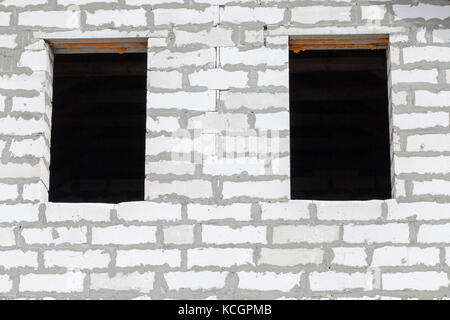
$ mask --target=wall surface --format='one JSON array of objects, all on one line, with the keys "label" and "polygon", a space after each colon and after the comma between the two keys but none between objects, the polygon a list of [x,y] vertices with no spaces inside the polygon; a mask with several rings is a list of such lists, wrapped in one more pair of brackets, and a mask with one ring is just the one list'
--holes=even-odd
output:
[{"label": "wall surface", "polygon": [[[0,0],[0,298],[78,298],[82,299],[243,298],[293,299],[318,298],[446,298],[450,291],[450,1],[266,0]],[[289,99],[288,38],[305,36],[332,37],[336,35],[388,36],[394,199],[346,202],[289,200]],[[52,51],[45,39],[110,39],[148,38],[148,70],[146,168],[146,201],[116,204],[63,204],[47,202],[52,84]]]}]

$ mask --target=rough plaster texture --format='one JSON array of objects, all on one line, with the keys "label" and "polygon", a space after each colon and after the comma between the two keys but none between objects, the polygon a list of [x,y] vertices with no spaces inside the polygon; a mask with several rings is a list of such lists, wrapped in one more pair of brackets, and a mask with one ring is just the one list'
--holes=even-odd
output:
[{"label": "rough plaster texture", "polygon": [[[449,142],[450,80],[450,4],[447,0],[422,1],[400,0],[393,1],[307,0],[289,1],[269,0],[1,0],[0,5],[0,292],[2,298],[158,299],[165,298],[296,298],[359,298],[446,298],[450,291],[450,146]],[[383,201],[337,202],[289,200],[288,36],[332,36],[337,35],[389,35],[389,61],[394,199]],[[43,39],[100,39],[148,37],[148,108],[146,161],[146,201],[120,204],[56,204],[47,202],[52,84],[52,51]],[[229,140],[237,140],[234,152],[217,161],[217,147]],[[257,150],[251,150],[239,139],[250,135],[259,142]],[[175,149],[185,155],[176,160],[169,153]],[[188,134],[173,138],[179,128]],[[273,140],[279,152],[270,152]]]}]

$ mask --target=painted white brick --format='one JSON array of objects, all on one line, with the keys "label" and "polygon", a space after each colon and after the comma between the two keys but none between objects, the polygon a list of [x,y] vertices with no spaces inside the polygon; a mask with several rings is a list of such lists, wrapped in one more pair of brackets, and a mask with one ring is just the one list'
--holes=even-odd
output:
[{"label": "painted white brick", "polygon": [[372,261],[372,266],[407,266],[424,265],[431,266],[439,264],[439,248],[427,248],[405,247],[383,247],[381,248],[376,248],[374,251]]},{"label": "painted white brick", "polygon": [[180,127],[180,126],[177,118],[168,116],[168,117],[163,116],[153,117],[148,116],[147,119],[146,123],[146,127],[147,131],[157,132],[161,131],[174,132],[181,128]]},{"label": "painted white brick", "polygon": [[263,43],[264,41],[264,34],[263,30],[245,30],[244,33],[245,43],[253,43],[251,44],[258,43]]},{"label": "painted white brick", "polygon": [[9,26],[11,19],[11,13],[9,12],[0,12],[0,26]]},{"label": "painted white brick", "polygon": [[247,87],[248,73],[243,71],[228,71],[221,69],[211,69],[207,70],[201,70],[189,75],[190,86],[204,86],[210,89],[222,89],[239,88],[243,88]]},{"label": "painted white brick", "polygon": [[381,218],[381,207],[382,201],[376,200],[369,201],[313,201],[316,205],[317,209],[317,217],[321,220],[372,220],[376,219]]},{"label": "painted white brick", "polygon": [[138,27],[147,25],[146,12],[142,7],[141,9],[129,10],[99,10],[92,12],[86,11],[86,24],[90,25],[99,26],[108,24],[112,24],[114,27],[129,26]]},{"label": "painted white brick", "polygon": [[407,137],[407,144],[406,151],[437,151],[439,152],[450,151],[450,134],[424,134],[420,135],[413,135]]},{"label": "painted white brick", "polygon": [[209,48],[207,49],[202,49],[193,51],[183,52],[173,52],[169,50],[161,50],[153,52],[148,52],[148,69],[167,68],[178,68],[184,66],[207,66],[214,67],[216,59],[216,52],[214,48]]},{"label": "painted white brick", "polygon": [[36,139],[13,140],[10,147],[10,151],[14,157],[25,157],[29,156],[36,157],[43,157],[45,153],[47,147],[45,143],[44,138],[41,136]]},{"label": "painted white brick", "polygon": [[147,73],[148,81],[148,86],[151,87],[169,89],[180,89],[182,86],[182,73],[175,71],[150,71]]},{"label": "painted white brick", "polygon": [[404,173],[418,173],[422,174],[427,173],[437,173],[442,174],[450,172],[450,157],[446,156],[422,157],[400,157],[394,156],[395,165],[395,169],[397,174]]},{"label": "painted white brick", "polygon": [[242,131],[247,130],[249,126],[246,114],[234,113],[211,112],[207,112],[201,115],[189,118],[187,128],[190,129],[196,129],[203,130],[209,132],[216,132],[218,133],[225,130],[230,131]]},{"label": "painted white brick", "polygon": [[187,204],[187,215],[188,219],[192,219],[197,221],[220,220],[230,219],[240,221],[247,221],[251,219],[251,204],[237,203],[232,204],[224,206],[209,205],[191,204]]},{"label": "painted white brick", "polygon": [[155,277],[154,272],[147,272],[141,273],[137,272],[127,273],[120,272],[111,276],[107,273],[92,273],[90,276],[91,279],[90,284],[90,290],[103,290],[126,291],[136,291],[146,293],[150,292],[153,288]]},{"label": "painted white brick", "polygon": [[265,172],[265,159],[258,159],[255,157],[246,157],[230,158],[218,157],[212,156],[214,157],[206,157],[203,161],[203,167],[202,169],[203,173],[216,176],[230,176],[238,174],[241,174],[245,172],[249,175],[263,175]]},{"label": "painted white brick", "polygon": [[110,244],[126,245],[135,244],[153,243],[156,242],[156,226],[127,226],[117,225],[119,226],[101,227],[96,227],[92,228],[92,243],[101,245]]},{"label": "painted white brick", "polygon": [[285,111],[274,113],[259,113],[255,115],[256,119],[255,128],[263,130],[289,130],[290,125],[289,120],[289,112]]},{"label": "painted white brick", "polygon": [[37,252],[28,251],[12,250],[6,251],[0,251],[0,265],[6,269],[22,267],[32,267],[37,268]]},{"label": "painted white brick", "polygon": [[48,191],[44,184],[40,181],[37,183],[25,184],[23,187],[22,197],[24,200],[33,201],[47,202],[48,200]]},{"label": "painted white brick", "polygon": [[242,108],[246,108],[256,110],[262,110],[272,108],[279,108],[288,109],[289,105],[289,97],[287,93],[274,93],[252,92],[238,93],[240,92],[220,92],[220,98],[227,110],[233,110]]},{"label": "painted white brick", "polygon": [[39,209],[39,205],[27,204],[15,204],[13,205],[0,205],[0,223],[23,222],[21,221],[32,222],[38,221]]},{"label": "painted white brick", "polygon": [[175,226],[163,226],[164,242],[166,244],[192,244],[194,241],[194,225],[177,225]]},{"label": "painted white brick", "polygon": [[339,22],[351,21],[351,7],[349,6],[334,7],[330,6],[304,6],[300,7],[295,7],[291,9],[291,21],[295,23],[306,24],[315,24],[319,22],[326,21],[341,21]]},{"label": "painted white brick", "polygon": [[13,200],[17,198],[18,196],[18,189],[16,184],[10,184],[0,183],[0,201]]},{"label": "painted white brick", "polygon": [[450,29],[435,29],[437,30],[433,30],[432,34],[433,42],[438,43],[449,43],[450,41]]},{"label": "painted white brick", "polygon": [[9,276],[7,275],[0,275],[0,292],[3,293],[9,292],[12,288],[13,283]]},{"label": "painted white brick", "polygon": [[31,90],[36,90],[41,91],[44,89],[45,77],[45,72],[35,72],[30,75],[23,74],[17,75],[4,75],[0,76],[0,84],[3,89],[9,89],[14,90],[18,89]]},{"label": "painted white brick", "polygon": [[222,66],[225,66],[229,64],[233,65],[237,65],[241,64],[254,66],[258,65],[279,66],[286,66],[288,62],[288,49],[277,49],[264,47],[247,50],[242,50],[237,47],[226,47],[220,49],[220,61]]},{"label": "painted white brick", "polygon": [[431,243],[446,242],[450,242],[450,224],[446,224],[432,225],[420,225],[419,230],[417,237],[417,241],[420,243]]},{"label": "painted white brick", "polygon": [[187,265],[189,269],[196,266],[204,267],[209,266],[228,267],[246,265],[253,265],[253,249],[237,248],[196,248],[194,249],[189,249],[187,252]]},{"label": "painted white brick", "polygon": [[422,61],[429,61],[446,62],[450,62],[450,47],[430,46],[424,47],[408,47],[403,49],[403,57],[404,63],[412,63]]},{"label": "painted white brick", "polygon": [[302,273],[286,273],[264,272],[242,271],[236,273],[238,274],[239,280],[238,288],[243,289],[250,290],[254,290],[269,291],[276,290],[286,292],[290,291],[295,288],[300,286],[300,278]]},{"label": "painted white brick", "polygon": [[407,103],[407,92],[403,91],[399,91],[401,92],[392,92],[392,96],[391,99],[394,106],[406,105]]},{"label": "painted white brick", "polygon": [[[450,181],[434,179],[430,180],[432,181],[414,181],[413,184],[413,189],[412,194],[415,195],[423,195],[427,194],[436,195],[450,195]],[[450,208],[447,209],[450,210]]]},{"label": "painted white brick", "polygon": [[289,76],[288,69],[286,69],[281,71],[275,70],[267,70],[262,72],[258,72],[258,86],[279,86],[288,87],[289,80]]},{"label": "painted white brick", "polygon": [[0,35],[0,47],[3,48],[13,49],[17,47],[17,43],[16,38],[17,40],[17,35],[11,34],[12,35],[6,34],[2,34],[4,35]]},{"label": "painted white brick", "polygon": [[448,9],[444,6],[440,6],[429,4],[420,3],[417,5],[393,5],[394,15],[394,20],[409,19],[421,18],[426,20],[433,19],[444,19],[448,18]]},{"label": "painted white brick", "polygon": [[190,45],[194,43],[202,44],[206,45],[210,47],[219,47],[234,46],[234,42],[232,40],[232,29],[228,29],[221,27],[214,27],[207,30],[196,31],[194,32],[182,30],[174,29],[175,40],[174,45],[177,46],[181,46]]},{"label": "painted white brick", "polygon": [[226,272],[200,271],[202,272],[187,271],[189,272],[170,272],[163,274],[169,290],[179,290],[185,288],[193,290],[219,289],[224,287],[227,274]]},{"label": "painted white brick", "polygon": [[127,267],[152,266],[161,266],[166,264],[170,267],[179,267],[181,263],[181,255],[180,250],[169,250],[157,249],[153,250],[143,249],[136,249],[132,250],[117,250],[116,261],[116,267]]},{"label": "painted white brick", "polygon": [[226,22],[235,23],[237,24],[247,22],[262,22],[266,24],[274,24],[281,23],[284,18],[284,9],[280,8],[257,7],[255,8],[244,7],[234,6],[225,6],[220,14],[220,22]]},{"label": "painted white brick", "polygon": [[12,100],[12,111],[23,112],[28,112],[45,113],[46,107],[46,103],[45,96],[42,92],[39,96],[33,97],[13,97]]},{"label": "painted white brick", "polygon": [[387,218],[391,220],[401,220],[413,218],[419,220],[435,220],[448,219],[449,217],[450,204],[446,203],[421,202],[403,203],[399,203],[395,200],[385,200],[388,208],[388,214]]},{"label": "painted white brick", "polygon": [[323,261],[324,252],[320,249],[308,249],[304,248],[290,249],[282,249],[262,248],[260,252],[260,258],[258,262],[259,265],[289,266],[305,265],[310,264],[321,264]]},{"label": "painted white brick", "polygon": [[395,114],[393,116],[393,122],[395,126],[401,129],[415,129],[430,128],[438,126],[446,127],[450,125],[449,120],[449,113],[445,112],[427,112],[425,113],[417,113]]},{"label": "painted white brick", "polygon": [[368,6],[361,6],[361,19],[366,20],[383,20],[387,12],[386,6],[384,5],[372,5]]},{"label": "painted white brick", "polygon": [[362,267],[367,265],[366,259],[367,255],[364,248],[346,247],[341,247],[337,248],[333,248],[333,252],[334,256],[332,262],[333,264],[346,266],[357,267]]},{"label": "painted white brick", "polygon": [[450,91],[440,91],[436,93],[431,92],[422,90],[419,90],[415,92],[415,101],[417,106],[432,107],[449,107],[450,105]]},{"label": "painted white brick", "polygon": [[339,226],[317,225],[312,226],[308,225],[283,225],[281,226],[275,226],[273,229],[273,244],[298,243],[304,243],[302,242],[311,243],[330,243],[339,240]]},{"label": "painted white brick", "polygon": [[309,277],[310,287],[312,291],[343,291],[349,289],[354,289],[373,290],[373,276],[369,273],[356,272],[352,273],[347,273],[331,271],[325,272],[319,272],[313,271]]},{"label": "painted white brick", "polygon": [[151,221],[166,220],[173,221],[181,219],[181,205],[177,204],[163,203],[159,203],[144,201],[140,201],[136,202],[125,202],[117,204],[117,217],[126,221],[137,221],[144,222]]},{"label": "painted white brick", "polygon": [[54,292],[58,293],[81,292],[83,291],[83,285],[85,274],[78,272],[70,272],[63,274],[29,274],[20,276],[19,288],[19,292]]},{"label": "painted white brick", "polygon": [[145,184],[146,195],[150,200],[159,198],[161,196],[175,194],[175,195],[187,197],[192,199],[205,198],[209,198],[213,196],[212,190],[212,186],[210,181],[194,179],[193,180],[183,181],[173,181],[169,183],[153,181],[146,181]]},{"label": "painted white brick", "polygon": [[291,200],[287,202],[261,203],[261,218],[264,220],[276,220],[280,219],[285,220],[294,220],[309,219],[309,207],[312,203],[312,201],[300,200]]},{"label": "painted white brick", "polygon": [[391,223],[392,224],[374,225],[344,225],[344,231],[343,240],[348,243],[381,243],[385,242],[402,243],[409,243],[409,228],[407,224]]},{"label": "painted white brick", "polygon": [[19,164],[13,163],[9,163],[5,165],[0,165],[0,178],[37,178],[41,177],[44,172],[43,164],[39,163],[34,165],[31,165],[27,163]]},{"label": "painted white brick", "polygon": [[68,11],[28,11],[22,12],[18,14],[18,25],[23,26],[29,26],[50,27],[68,29],[76,29],[80,27],[80,11]]},{"label": "painted white brick", "polygon": [[164,109],[186,109],[196,111],[214,111],[216,107],[216,102],[215,91],[206,91],[202,92],[187,92],[165,93],[148,93],[147,97],[148,99],[147,108]]},{"label": "painted white brick", "polygon": [[189,153],[193,151],[194,143],[190,136],[185,137],[190,133],[185,134],[181,132],[177,132],[170,136],[160,136],[148,138],[146,140],[146,155],[157,155],[163,152],[176,153]]},{"label": "painted white brick", "polygon": [[382,276],[383,290],[422,290],[426,291],[433,290],[438,290],[445,287],[448,287],[449,283],[448,277],[446,273],[441,272],[429,271],[424,272],[419,272],[397,273],[383,273]]},{"label": "painted white brick", "polygon": [[414,70],[393,70],[391,73],[392,84],[407,83],[437,83],[438,72],[436,69],[426,70],[421,70],[418,69]]},{"label": "painted white brick", "polygon": [[26,67],[31,69],[34,71],[45,71],[50,72],[52,62],[50,61],[50,57],[46,50],[36,51],[25,50],[21,55],[17,65],[19,67]]},{"label": "painted white brick", "polygon": [[229,199],[235,197],[242,197],[267,198],[272,198],[272,199],[288,197],[289,195],[289,181],[287,180],[279,181],[281,180],[275,180],[271,181],[260,181],[238,182],[225,181],[223,184],[223,199]]},{"label": "painted white brick", "polygon": [[182,175],[187,174],[194,175],[196,165],[194,163],[186,161],[185,162],[168,160],[164,161],[152,162],[146,162],[146,174],[167,174]]},{"label": "painted white brick", "polygon": [[84,252],[79,251],[61,250],[52,250],[43,252],[44,262],[45,268],[60,267],[66,268],[69,270],[92,269],[97,268],[107,268],[110,262],[110,258],[109,254],[101,250],[88,250]]},{"label": "painted white brick", "polygon": [[86,243],[87,239],[86,237],[87,229],[84,225],[83,227],[68,227],[44,228],[40,229],[36,228],[26,228],[22,230],[22,235],[24,239],[27,244],[43,244],[52,245],[67,244],[79,244]]},{"label": "painted white brick", "polygon": [[154,23],[156,26],[163,25],[168,25],[173,24],[178,25],[191,24],[194,20],[196,24],[214,23],[218,8],[213,6],[212,7],[208,7],[203,10],[187,9],[183,8],[173,9],[158,8],[153,10],[154,16]]},{"label": "painted white brick", "polygon": [[246,226],[237,228],[233,228],[226,226],[204,225],[202,227],[202,240],[204,243],[217,244],[242,244],[247,243],[251,244],[258,243],[267,243],[266,236],[266,226]]},{"label": "painted white brick", "polygon": [[42,120],[38,120],[32,119],[27,120],[20,118],[4,117],[6,118],[0,118],[0,126],[2,129],[2,133],[6,135],[30,135],[42,133],[44,132],[45,128]]},{"label": "painted white brick", "polygon": [[73,222],[84,221],[92,221],[96,222],[101,221],[110,221],[110,212],[115,206],[111,204],[83,203],[54,203],[50,202],[46,204],[46,210],[45,214],[48,222],[75,221]]}]

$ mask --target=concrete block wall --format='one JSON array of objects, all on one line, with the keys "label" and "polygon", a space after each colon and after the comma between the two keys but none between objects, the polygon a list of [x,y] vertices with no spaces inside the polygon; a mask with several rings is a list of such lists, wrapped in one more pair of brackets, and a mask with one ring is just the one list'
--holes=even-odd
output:
[{"label": "concrete block wall", "polygon": [[[86,299],[238,298],[315,299],[446,298],[450,291],[450,6],[447,0],[422,1],[402,0],[391,1],[309,0],[287,1],[257,0],[1,0],[0,5],[0,223],[0,297],[7,299],[75,298]],[[303,201],[289,199],[289,101],[288,40],[290,36],[332,37],[336,35],[387,35],[390,41],[389,62],[393,199],[365,201]],[[146,201],[114,204],[65,204],[48,202],[53,54],[45,39],[112,39],[148,38],[148,69],[146,165]]]}]

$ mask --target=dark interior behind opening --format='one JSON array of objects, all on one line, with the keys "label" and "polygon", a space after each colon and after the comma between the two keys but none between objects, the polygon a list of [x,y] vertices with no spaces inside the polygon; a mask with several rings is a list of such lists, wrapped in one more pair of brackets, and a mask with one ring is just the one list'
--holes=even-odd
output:
[{"label": "dark interior behind opening", "polygon": [[144,200],[146,96],[146,74],[147,58],[145,53],[129,53],[127,54],[77,54],[55,55],[54,68],[50,179],[49,200],[53,202],[97,202],[116,203],[124,201]]},{"label": "dark interior behind opening", "polygon": [[300,53],[290,52],[290,125],[291,157],[291,199],[349,200],[387,199],[391,197],[390,152],[386,50],[308,50]]}]

